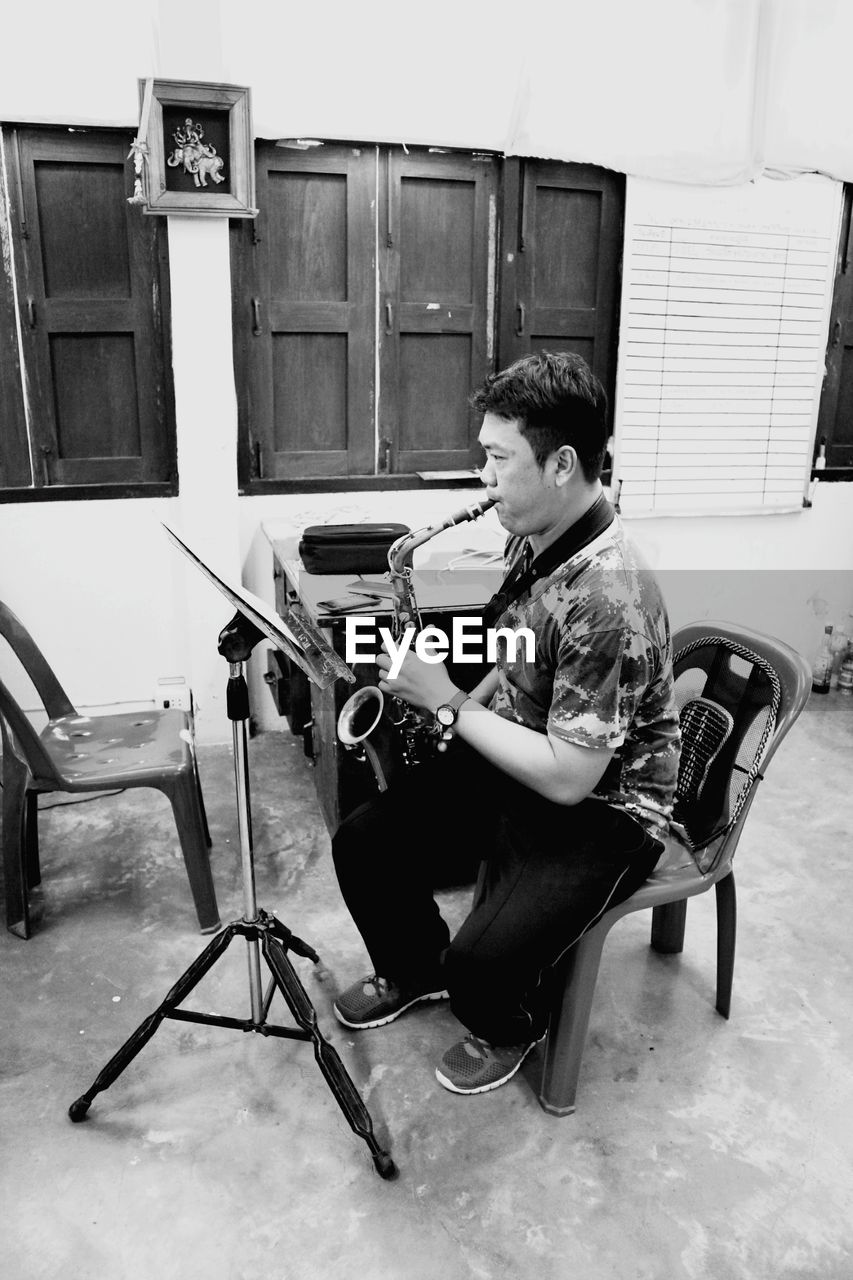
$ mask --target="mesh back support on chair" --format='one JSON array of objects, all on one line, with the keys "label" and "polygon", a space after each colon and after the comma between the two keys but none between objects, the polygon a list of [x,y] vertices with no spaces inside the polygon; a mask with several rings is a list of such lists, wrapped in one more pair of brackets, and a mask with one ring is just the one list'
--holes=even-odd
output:
[{"label": "mesh back support on chair", "polygon": [[744,644],[727,637],[713,634],[695,639],[674,654],[675,697],[682,729],[682,750],[673,816],[703,873],[712,869],[725,846],[721,838],[734,826],[759,774],[763,755],[775,729],[781,698],[779,679],[770,662]]}]

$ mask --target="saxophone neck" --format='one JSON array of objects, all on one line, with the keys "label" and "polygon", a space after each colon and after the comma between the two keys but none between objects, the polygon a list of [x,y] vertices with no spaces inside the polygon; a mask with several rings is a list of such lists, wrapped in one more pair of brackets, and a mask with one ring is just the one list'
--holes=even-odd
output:
[{"label": "saxophone neck", "polygon": [[485,499],[480,501],[471,503],[455,512],[442,522],[405,534],[394,542],[388,551],[388,564],[392,575],[402,573],[406,568],[411,568],[414,551],[441,532],[458,524],[477,519],[495,505],[495,499]]}]

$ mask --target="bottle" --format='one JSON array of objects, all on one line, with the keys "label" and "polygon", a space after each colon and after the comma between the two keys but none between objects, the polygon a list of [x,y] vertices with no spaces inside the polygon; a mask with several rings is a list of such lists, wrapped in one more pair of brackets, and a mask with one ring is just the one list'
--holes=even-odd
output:
[{"label": "bottle", "polygon": [[832,654],[831,687],[834,688],[838,685],[841,668],[845,659],[850,653],[853,642],[853,611],[847,615],[846,625],[834,629],[832,640]]},{"label": "bottle", "polygon": [[812,680],[812,692],[820,694],[827,694],[830,688],[833,656],[832,651],[832,638],[833,628],[832,624],[826,624],[820,649],[813,665]]},{"label": "bottle", "polygon": [[847,655],[843,660],[838,679],[838,692],[842,695],[853,695],[853,655],[849,650]]},{"label": "bottle", "polygon": [[813,465],[815,470],[824,470],[827,464],[826,457],[826,443],[825,438],[821,438],[818,454]]}]

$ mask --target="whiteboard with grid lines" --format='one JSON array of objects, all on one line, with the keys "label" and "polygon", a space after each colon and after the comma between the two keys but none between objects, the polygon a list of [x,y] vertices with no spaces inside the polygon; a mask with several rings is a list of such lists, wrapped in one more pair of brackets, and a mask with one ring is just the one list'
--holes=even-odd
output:
[{"label": "whiteboard with grid lines", "polygon": [[617,381],[614,473],[623,514],[707,514],[801,509],[808,481],[823,376],[843,184],[812,174],[787,180],[763,178],[740,188],[686,187],[628,178],[627,184],[622,303]]}]

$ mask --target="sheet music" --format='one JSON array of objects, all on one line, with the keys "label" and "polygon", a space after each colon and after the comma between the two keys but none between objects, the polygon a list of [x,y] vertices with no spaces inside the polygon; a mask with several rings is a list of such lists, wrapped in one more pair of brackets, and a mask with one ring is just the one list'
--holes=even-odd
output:
[{"label": "sheet music", "polygon": [[250,619],[271,641],[300,667],[319,688],[325,689],[340,677],[353,683],[356,677],[308,618],[299,616],[295,611],[288,609],[286,618],[281,616],[262,599],[244,587],[227,582],[205,563],[172,528],[161,522],[162,526],[170,540],[232,604],[234,608]]},{"label": "sheet music", "polygon": [[617,378],[615,479],[622,482],[620,501],[623,513],[706,514],[710,512],[800,509],[808,481],[823,375],[841,204],[841,184],[813,174],[789,180],[762,179],[738,188],[685,187],[628,178],[620,346]]}]

